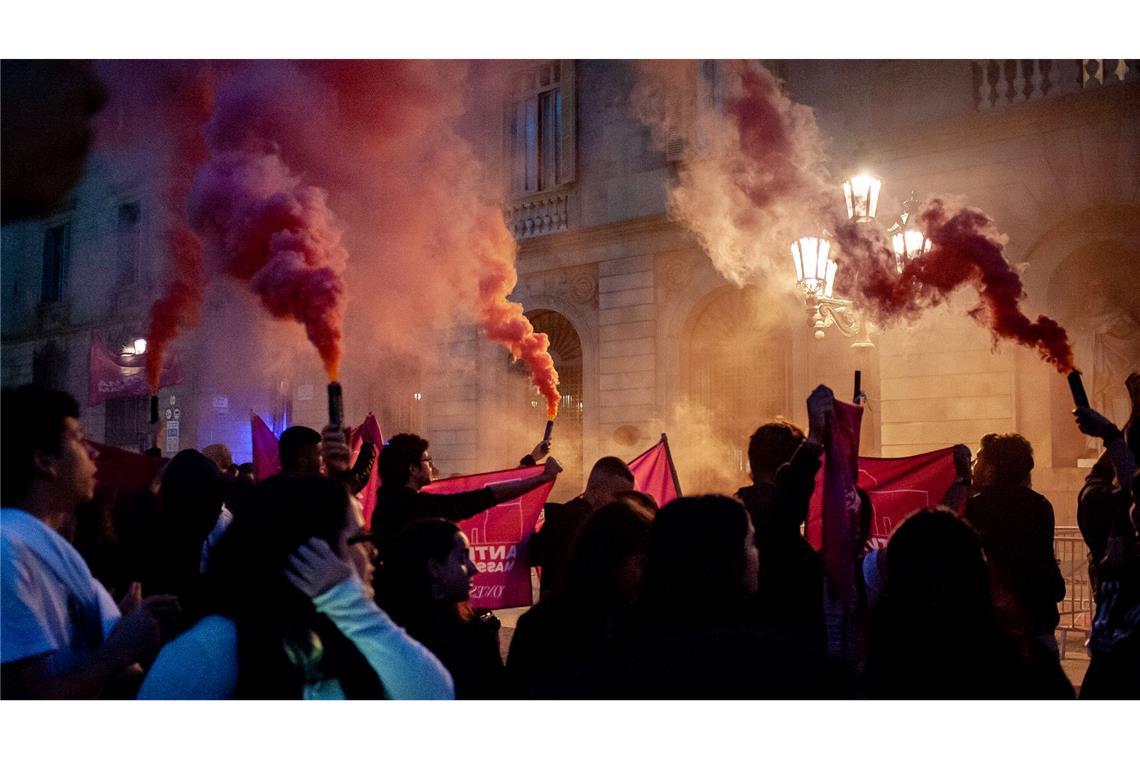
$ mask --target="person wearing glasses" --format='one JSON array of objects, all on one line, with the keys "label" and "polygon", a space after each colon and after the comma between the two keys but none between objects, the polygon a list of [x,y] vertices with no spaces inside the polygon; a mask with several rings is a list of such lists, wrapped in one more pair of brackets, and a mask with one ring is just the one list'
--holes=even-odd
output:
[{"label": "person wearing glasses", "polygon": [[311,476],[275,476],[257,486],[247,510],[240,512],[219,541],[208,563],[195,625],[163,648],[139,691],[139,699],[452,699],[455,693],[452,678],[437,657],[393,622],[371,599],[372,552],[361,516],[342,484],[332,478]]}]

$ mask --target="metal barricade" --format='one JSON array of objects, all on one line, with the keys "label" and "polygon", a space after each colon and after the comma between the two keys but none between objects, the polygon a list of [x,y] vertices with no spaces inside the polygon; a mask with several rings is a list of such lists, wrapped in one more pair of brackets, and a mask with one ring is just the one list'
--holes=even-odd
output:
[{"label": "metal barricade", "polygon": [[1056,526],[1054,538],[1054,552],[1065,582],[1065,597],[1059,604],[1060,621],[1056,631],[1059,635],[1059,652],[1062,659],[1066,656],[1068,638],[1071,633],[1081,634],[1082,647],[1091,633],[1091,625],[1094,612],[1092,590],[1088,573],[1089,552],[1077,526]]}]

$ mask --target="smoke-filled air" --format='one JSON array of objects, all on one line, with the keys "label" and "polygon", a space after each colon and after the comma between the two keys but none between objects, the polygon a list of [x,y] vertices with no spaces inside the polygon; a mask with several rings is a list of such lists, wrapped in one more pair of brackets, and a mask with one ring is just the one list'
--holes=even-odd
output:
[{"label": "smoke-filled air", "polygon": [[472,322],[526,365],[553,418],[558,406],[557,378],[544,335],[535,334],[520,305],[507,300],[517,281],[514,264],[517,246],[504,224],[501,198],[476,152],[458,129],[471,104],[464,99],[469,71],[466,63],[427,61],[259,61],[251,62],[108,62],[99,70],[111,93],[113,117],[131,127],[107,130],[106,148],[146,155],[151,165],[163,165],[167,213],[162,286],[150,314],[148,363],[153,388],[169,343],[192,327],[208,331],[211,315],[199,313],[206,286],[213,278],[226,277],[245,283],[271,317],[301,324],[332,380],[346,367],[371,368],[376,356],[421,348],[437,330],[459,321]]},{"label": "smoke-filled air", "polygon": [[1072,350],[1064,329],[1045,315],[1032,320],[1020,311],[1025,293],[1019,276],[1002,254],[1006,242],[985,212],[973,208],[951,209],[935,198],[918,214],[933,248],[898,272],[888,243],[876,231],[845,219],[837,186],[828,179],[826,150],[811,109],[789,100],[776,77],[755,62],[720,62],[710,71],[689,60],[640,63],[632,110],[648,126],[658,148],[682,139],[685,157],[670,193],[670,214],[694,234],[719,272],[738,286],[788,281],[789,244],[801,236],[826,233],[838,243],[835,294],[853,299],[860,311],[882,327],[913,320],[966,284],[975,287],[980,301],[969,313],[997,339],[1011,340],[1035,349],[1061,373],[1073,369]]}]

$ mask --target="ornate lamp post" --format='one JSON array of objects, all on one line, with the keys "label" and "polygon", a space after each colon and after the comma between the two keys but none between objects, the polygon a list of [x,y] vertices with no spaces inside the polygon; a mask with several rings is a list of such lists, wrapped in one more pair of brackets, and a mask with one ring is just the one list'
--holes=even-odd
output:
[{"label": "ornate lamp post", "polygon": [[850,302],[833,296],[834,279],[839,265],[830,256],[831,242],[824,236],[805,236],[792,243],[791,251],[796,273],[797,283],[804,293],[809,325],[813,326],[816,339],[824,339],[826,328],[834,326],[845,336],[855,335],[858,330],[858,320],[853,311]]},{"label": "ornate lamp post", "polygon": [[[859,335],[859,339],[852,344],[853,348],[871,348],[866,320],[857,318],[851,302],[833,295],[833,284],[838,265],[830,256],[831,243],[823,236],[806,236],[792,243],[791,248],[797,283],[804,294],[809,324],[813,326],[816,339],[823,339],[827,328],[834,326],[845,336]],[[913,192],[897,221],[886,231],[892,242],[897,269],[900,273],[907,263],[930,249],[930,242],[916,223],[919,201]],[[845,179],[842,185],[849,218],[859,224],[875,223],[882,180],[871,173],[864,172]]]}]

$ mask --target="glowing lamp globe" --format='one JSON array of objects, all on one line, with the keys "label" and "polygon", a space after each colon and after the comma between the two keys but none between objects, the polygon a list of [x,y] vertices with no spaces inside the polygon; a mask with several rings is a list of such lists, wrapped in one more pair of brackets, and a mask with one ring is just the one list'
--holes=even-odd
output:
[{"label": "glowing lamp globe", "polygon": [[144,355],[147,349],[147,340],[143,338],[138,338],[133,341],[133,346],[135,355]]},{"label": "glowing lamp globe", "polygon": [[869,174],[860,174],[851,177],[843,182],[843,187],[849,218],[857,222],[864,222],[873,220],[876,214],[879,194],[883,182],[879,178]]},{"label": "glowing lamp globe", "polygon": [[818,297],[831,298],[837,265],[830,257],[830,241],[823,237],[805,236],[791,244],[791,251],[795,268],[797,283],[806,294]]}]

